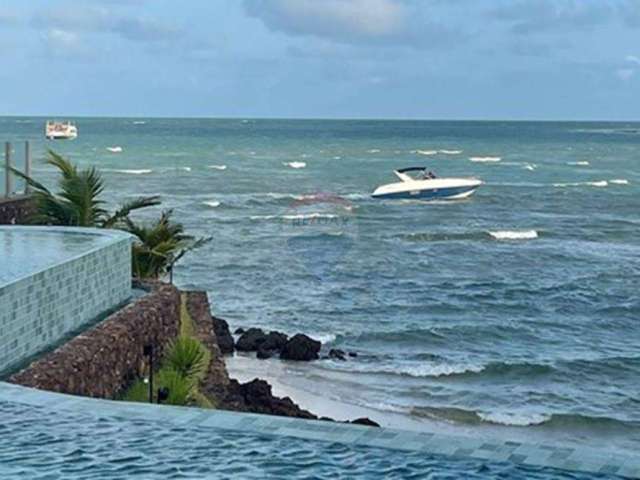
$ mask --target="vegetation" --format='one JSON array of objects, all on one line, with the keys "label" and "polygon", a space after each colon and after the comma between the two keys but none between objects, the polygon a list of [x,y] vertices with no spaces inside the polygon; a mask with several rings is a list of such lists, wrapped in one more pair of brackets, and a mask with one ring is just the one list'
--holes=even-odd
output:
[{"label": "vegetation", "polygon": [[58,192],[54,193],[42,184],[16,169],[12,169],[13,173],[23,179],[33,188],[36,205],[36,213],[31,221],[36,224],[125,229],[136,237],[132,249],[132,268],[134,277],[145,279],[159,279],[171,271],[173,267],[185,254],[211,240],[209,237],[196,239],[184,233],[183,225],[171,221],[171,211],[164,211],[156,222],[146,225],[135,223],[130,216],[133,211],[161,204],[158,196],[142,197],[126,203],[111,213],[104,208],[105,203],[101,198],[104,188],[104,182],[98,171],[93,167],[86,169],[79,169],[69,161],[49,149],[47,163],[59,170]]},{"label": "vegetation", "polygon": [[[166,389],[168,396],[162,403],[173,405],[194,405],[204,408],[215,408],[215,403],[200,391],[199,387],[207,372],[211,357],[211,352],[198,340],[194,336],[194,329],[193,322],[186,307],[186,299],[183,294],[181,307],[180,334],[169,346],[161,365],[154,378],[153,402],[158,402],[157,394],[159,389]],[[122,397],[123,400],[137,402],[149,402],[149,385],[145,379],[139,379],[132,384]]]}]

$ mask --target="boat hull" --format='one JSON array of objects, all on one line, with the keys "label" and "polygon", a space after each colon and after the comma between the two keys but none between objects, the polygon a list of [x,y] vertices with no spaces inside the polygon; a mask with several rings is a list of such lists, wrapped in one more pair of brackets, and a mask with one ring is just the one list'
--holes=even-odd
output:
[{"label": "boat hull", "polygon": [[400,191],[385,193],[374,193],[371,197],[382,199],[418,199],[422,200],[439,199],[458,199],[465,198],[473,194],[478,187],[477,185],[475,186],[465,186],[451,187],[435,188],[415,190]]}]

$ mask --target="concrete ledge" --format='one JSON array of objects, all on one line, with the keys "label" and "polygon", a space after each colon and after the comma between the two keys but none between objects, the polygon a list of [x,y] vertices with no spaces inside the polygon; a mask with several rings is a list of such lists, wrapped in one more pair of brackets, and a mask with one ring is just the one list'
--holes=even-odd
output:
[{"label": "concrete ledge", "polygon": [[225,430],[256,435],[283,436],[308,440],[332,442],[400,451],[415,452],[491,462],[507,462],[523,465],[589,473],[600,473],[631,478],[640,478],[640,458],[615,454],[600,450],[492,440],[487,440],[440,434],[412,432],[390,429],[273,416],[191,408],[163,406],[99,400],[41,391],[0,382],[0,401],[20,403],[45,408],[53,414],[60,411],[81,412],[97,419],[107,417],[140,420],[178,425]]}]

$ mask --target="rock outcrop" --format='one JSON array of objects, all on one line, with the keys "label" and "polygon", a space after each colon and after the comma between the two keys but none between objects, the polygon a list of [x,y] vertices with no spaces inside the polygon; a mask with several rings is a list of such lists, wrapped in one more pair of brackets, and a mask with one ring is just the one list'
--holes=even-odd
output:
[{"label": "rock outcrop", "polygon": [[213,327],[217,340],[217,342],[221,352],[224,354],[230,354],[234,352],[234,341],[233,337],[230,332],[229,326],[227,321],[223,319],[218,317],[212,316]]},{"label": "rock outcrop", "polygon": [[280,353],[280,359],[303,361],[315,360],[319,358],[319,354],[321,347],[321,342],[314,340],[306,335],[302,334],[296,334],[285,343]]}]

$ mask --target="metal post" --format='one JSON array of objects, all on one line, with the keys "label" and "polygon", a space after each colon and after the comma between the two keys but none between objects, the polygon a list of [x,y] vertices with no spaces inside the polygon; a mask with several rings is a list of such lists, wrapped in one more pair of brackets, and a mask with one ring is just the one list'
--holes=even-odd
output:
[{"label": "metal post", "polygon": [[6,141],[5,146],[5,197],[9,197],[12,191],[11,172],[10,167],[11,169],[11,143]]},{"label": "metal post", "polygon": [[[31,152],[30,143],[27,139],[25,142],[25,159],[24,172],[27,177],[31,177]],[[28,194],[30,190],[30,186],[28,182],[25,182],[25,186],[24,193]]]}]

